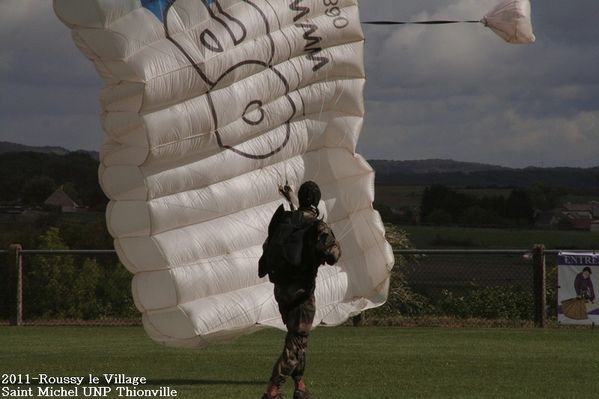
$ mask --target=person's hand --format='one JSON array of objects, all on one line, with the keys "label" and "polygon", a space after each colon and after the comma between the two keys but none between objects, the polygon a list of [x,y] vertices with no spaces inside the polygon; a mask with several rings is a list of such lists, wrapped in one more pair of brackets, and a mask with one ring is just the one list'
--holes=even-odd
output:
[{"label": "person's hand", "polygon": [[279,185],[278,188],[279,193],[291,204],[292,208],[293,211],[298,205],[298,201],[297,197],[292,188],[292,187],[287,184],[283,185]]},{"label": "person's hand", "polygon": [[292,191],[291,187],[288,185],[282,186],[284,185],[279,185],[279,187],[278,188],[280,193],[285,196]]}]

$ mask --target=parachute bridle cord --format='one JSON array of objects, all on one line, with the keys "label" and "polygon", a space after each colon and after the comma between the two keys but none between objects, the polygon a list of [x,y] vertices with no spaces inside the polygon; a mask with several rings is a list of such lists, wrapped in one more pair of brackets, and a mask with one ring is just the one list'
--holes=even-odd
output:
[{"label": "parachute bridle cord", "polygon": [[480,20],[439,20],[417,21],[397,21],[387,20],[365,21],[360,23],[364,25],[431,25],[454,24],[481,24],[490,29],[507,43],[514,44],[529,44],[534,43],[536,39],[533,30],[531,18],[531,7],[530,0],[500,0],[499,3]]},{"label": "parachute bridle cord", "polygon": [[367,25],[407,25],[411,24],[430,25],[452,24],[465,23],[482,23],[482,20],[453,21],[455,20],[434,20],[432,21],[364,21],[360,23]]}]

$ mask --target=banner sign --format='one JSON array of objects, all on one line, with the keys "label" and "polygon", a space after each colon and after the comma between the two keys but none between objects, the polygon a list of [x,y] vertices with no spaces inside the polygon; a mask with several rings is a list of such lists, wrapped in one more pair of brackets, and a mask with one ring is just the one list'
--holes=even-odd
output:
[{"label": "banner sign", "polygon": [[560,252],[558,256],[558,322],[564,324],[589,325],[599,324],[599,283],[599,254],[591,253],[582,253]]}]

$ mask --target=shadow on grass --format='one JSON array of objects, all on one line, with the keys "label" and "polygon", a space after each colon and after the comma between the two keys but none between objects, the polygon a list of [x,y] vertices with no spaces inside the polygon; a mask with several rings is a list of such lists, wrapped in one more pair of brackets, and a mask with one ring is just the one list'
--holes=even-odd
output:
[{"label": "shadow on grass", "polygon": [[158,385],[167,386],[192,385],[264,385],[267,383],[264,381],[248,380],[226,380],[204,379],[148,379],[147,384],[145,385],[160,386]]}]

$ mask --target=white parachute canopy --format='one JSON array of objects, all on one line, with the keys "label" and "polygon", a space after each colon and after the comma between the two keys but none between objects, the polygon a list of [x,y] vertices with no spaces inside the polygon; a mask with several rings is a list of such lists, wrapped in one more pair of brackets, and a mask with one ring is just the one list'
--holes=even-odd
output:
[{"label": "white parachute canopy", "polygon": [[76,45],[92,61],[107,84],[101,94],[102,122],[107,138],[101,152],[100,183],[110,199],[106,220],[121,261],[134,274],[132,287],[135,304],[142,313],[145,330],[154,340],[171,346],[200,347],[256,331],[263,326],[283,327],[273,295],[272,283],[258,277],[258,263],[270,218],[282,201],[276,188],[287,180],[296,189],[306,180],[315,180],[323,190],[320,208],[340,241],[343,253],[338,265],[321,267],[317,280],[315,324],[338,325],[354,314],[385,303],[394,257],[378,213],[373,210],[374,172],[364,159],[354,152],[364,118],[363,87],[365,80],[363,60],[363,37],[356,0],[339,0],[334,7],[323,1],[287,2],[268,0],[53,0],[56,14],[71,30]]},{"label": "white parachute canopy", "polygon": [[515,44],[529,44],[535,42],[535,38],[531,20],[531,5],[529,0],[504,0],[499,4],[480,21],[488,27],[507,42]]}]

